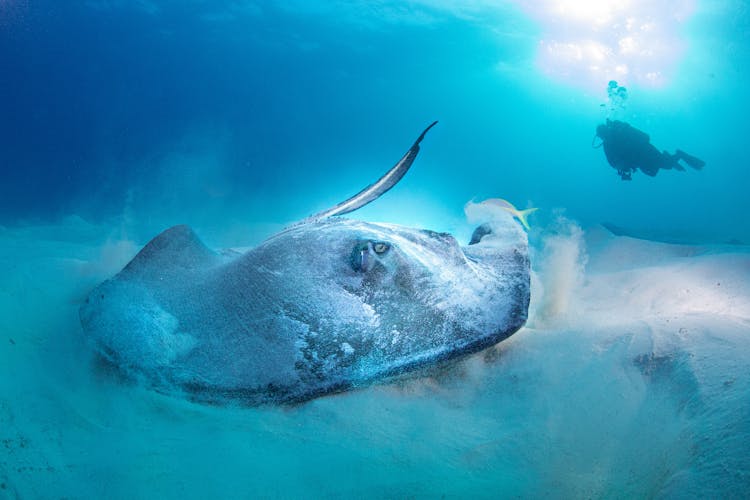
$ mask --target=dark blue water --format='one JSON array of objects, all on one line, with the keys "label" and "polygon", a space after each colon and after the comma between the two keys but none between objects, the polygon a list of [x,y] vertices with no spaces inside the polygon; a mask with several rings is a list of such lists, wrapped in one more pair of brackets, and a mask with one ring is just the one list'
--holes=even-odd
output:
[{"label": "dark blue water", "polygon": [[[608,221],[633,228],[717,239],[748,239],[747,228],[737,217],[749,208],[742,180],[746,173],[741,132],[746,107],[747,14],[743,3],[687,4],[683,15],[660,18],[666,7],[611,8],[606,24],[597,24],[606,7],[573,7],[566,18],[557,7],[480,6],[447,8],[425,2],[410,4],[309,4],[190,2],[85,2],[73,3],[3,1],[0,58],[2,66],[2,183],[0,215],[4,223],[33,219],[49,220],[71,212],[93,217],[121,213],[130,192],[137,211],[159,207],[168,222],[193,216],[185,205],[240,211],[247,218],[265,218],[270,210],[280,221],[300,217],[361,187],[396,160],[420,129],[436,118],[441,121],[402,189],[420,191],[451,211],[472,197],[504,196],[519,204],[564,209],[584,222]],[[604,120],[607,82],[612,77],[629,88],[627,106],[617,116],[648,132],[659,149],[681,148],[707,160],[705,172],[674,173],[622,183],[590,143],[596,124]],[[597,37],[612,49],[601,62],[585,48]],[[623,26],[630,15],[639,23],[655,22],[656,35]],[[637,55],[621,54],[618,39],[635,38]],[[631,74],[589,69],[589,65],[627,65]],[[570,55],[565,43],[583,46],[582,60]],[[547,55],[552,44],[563,45],[558,54]],[[653,83],[644,74],[659,73]]]},{"label": "dark blue water", "polygon": [[[176,496],[277,497],[596,496],[747,496],[748,374],[750,322],[747,247],[750,240],[746,115],[750,105],[750,11],[743,1],[520,2],[363,1],[60,1],[0,0],[0,223],[2,227],[0,362],[0,498]],[[254,245],[286,224],[341,201],[384,173],[433,119],[440,122],[425,139],[414,167],[395,189],[355,215],[363,219],[414,225],[469,236],[462,210],[466,201],[497,197],[541,209],[531,217],[538,298],[532,309],[552,315],[532,317],[504,362],[474,361],[444,378],[323,399],[295,409],[258,411],[200,407],[122,384],[92,368],[77,320],[77,306],[90,288],[118,270],[153,234],[176,223],[188,223],[212,246]],[[704,170],[661,171],[654,179],[639,172],[625,183],[592,144],[595,128],[607,118],[624,120],[647,132],[659,149],[682,149],[707,161]],[[624,235],[684,245],[613,243],[600,222]],[[606,93],[610,79],[627,88],[627,98],[614,102]]]}]

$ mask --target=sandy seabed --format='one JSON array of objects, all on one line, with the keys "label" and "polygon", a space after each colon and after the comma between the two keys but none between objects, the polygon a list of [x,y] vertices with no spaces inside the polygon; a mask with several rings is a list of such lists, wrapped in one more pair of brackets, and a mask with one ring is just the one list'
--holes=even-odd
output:
[{"label": "sandy seabed", "polygon": [[0,498],[341,498],[549,496],[563,498],[618,497],[748,497],[750,486],[750,247],[735,245],[675,245],[612,235],[599,227],[534,238],[534,276],[529,325],[498,346],[432,375],[323,398],[293,407],[236,408],[207,406],[156,393],[123,378],[95,358],[78,322],[78,306],[91,288],[119,270],[140,248],[117,230],[70,217],[57,225],[0,228]]}]

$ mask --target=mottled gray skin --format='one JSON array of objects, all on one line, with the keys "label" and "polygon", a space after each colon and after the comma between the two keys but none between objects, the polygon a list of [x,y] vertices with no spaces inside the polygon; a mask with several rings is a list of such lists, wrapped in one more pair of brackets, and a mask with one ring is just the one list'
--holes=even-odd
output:
[{"label": "mottled gray skin", "polygon": [[118,275],[96,288],[79,311],[84,330],[105,357],[128,373],[166,392],[182,391],[192,398],[208,401],[237,400],[251,404],[292,402],[381,380],[481,350],[508,337],[525,323],[529,302],[529,265],[526,235],[509,215],[477,228],[468,247],[462,249],[451,235],[396,226],[335,218],[372,202],[393,187],[407,172],[418,154],[420,143],[436,122],[426,128],[399,162],[374,183],[348,199],[276,235],[248,253],[216,253],[206,248],[188,226],[174,226],[152,240]]},{"label": "mottled gray skin", "polygon": [[119,274],[96,288],[79,311],[84,331],[108,360],[158,389],[205,401],[235,400],[249,404],[294,402],[394,377],[428,365],[473,353],[506,339],[526,322],[529,300],[529,263],[526,235],[509,216],[475,232],[477,243],[462,248],[450,234],[337,218],[303,223],[281,232],[245,254],[230,252],[217,253],[207,249],[187,226],[175,226],[153,239]]}]

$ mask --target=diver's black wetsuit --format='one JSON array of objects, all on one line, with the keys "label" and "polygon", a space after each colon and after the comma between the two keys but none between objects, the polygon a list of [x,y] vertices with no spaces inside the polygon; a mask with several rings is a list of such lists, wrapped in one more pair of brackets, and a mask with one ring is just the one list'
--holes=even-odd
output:
[{"label": "diver's black wetsuit", "polygon": [[597,126],[597,136],[602,139],[603,148],[608,161],[612,167],[616,169],[623,180],[631,180],[632,172],[638,169],[650,176],[655,176],[659,169],[670,169],[685,170],[679,163],[680,159],[693,168],[699,169],[704,166],[705,162],[678,149],[674,154],[659,150],[651,144],[648,134],[624,122],[607,120],[606,124]]}]

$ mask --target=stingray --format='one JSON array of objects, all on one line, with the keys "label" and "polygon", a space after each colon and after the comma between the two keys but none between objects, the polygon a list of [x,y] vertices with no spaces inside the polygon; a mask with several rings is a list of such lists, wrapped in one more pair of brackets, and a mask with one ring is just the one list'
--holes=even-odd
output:
[{"label": "stingray", "polygon": [[401,377],[483,350],[509,337],[526,323],[531,289],[527,235],[509,214],[475,228],[470,244],[462,247],[451,234],[384,223],[374,223],[340,217],[380,197],[402,178],[416,158],[421,140],[434,123],[423,132],[399,162],[381,178],[352,197],[291,226],[244,253],[231,250],[215,251],[205,246],[193,230],[184,225],[169,228],[154,238],[115,276],[96,287],[79,310],[84,333],[100,355],[130,377],[157,390],[204,402],[238,402],[251,405],[291,403]]}]

